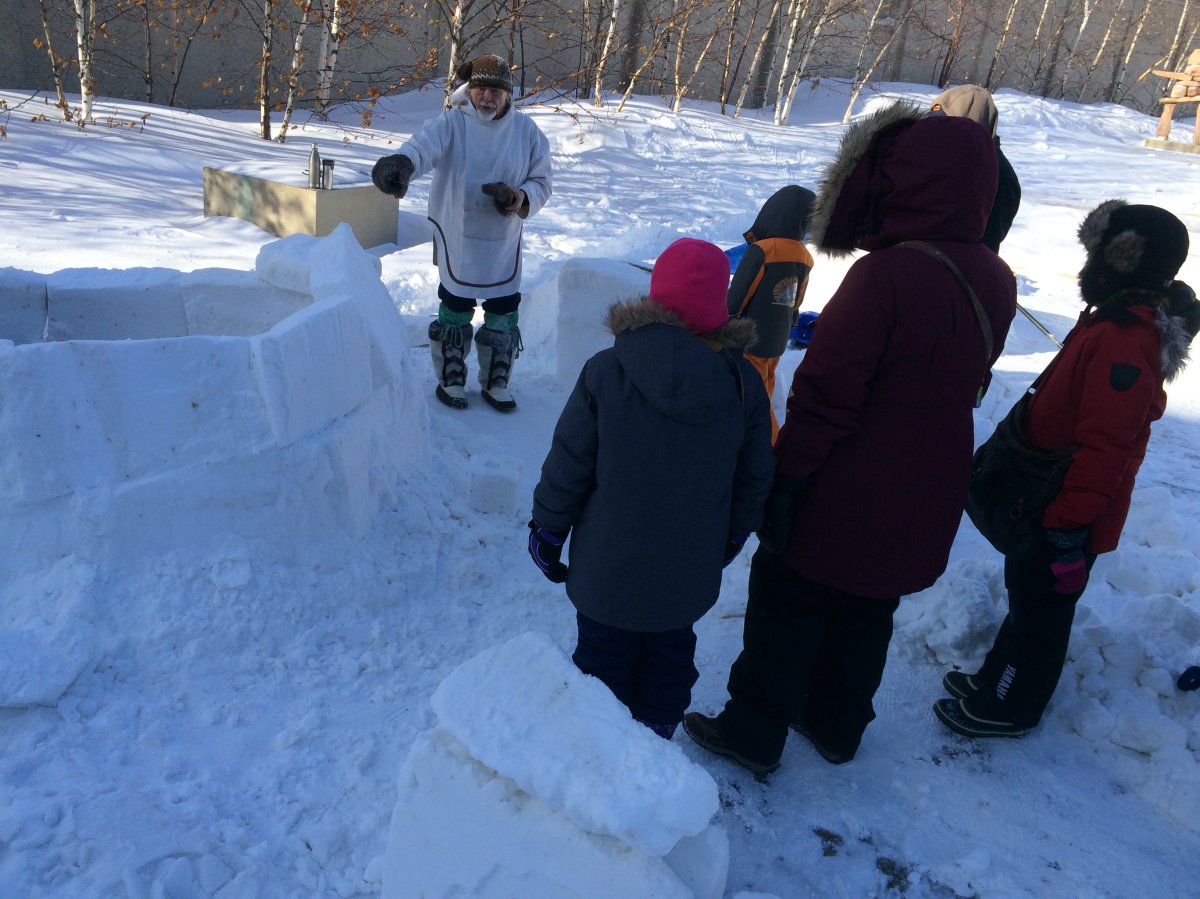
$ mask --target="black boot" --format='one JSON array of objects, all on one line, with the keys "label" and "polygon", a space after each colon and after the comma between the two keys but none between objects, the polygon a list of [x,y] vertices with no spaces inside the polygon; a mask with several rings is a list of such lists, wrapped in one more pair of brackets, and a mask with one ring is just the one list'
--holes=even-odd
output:
[{"label": "black boot", "polygon": [[434,321],[429,325],[428,333],[435,374],[438,380],[436,395],[441,402],[453,408],[467,408],[467,400],[465,391],[466,375],[466,356],[469,352],[473,328],[471,324],[459,325],[450,325],[440,321]]}]

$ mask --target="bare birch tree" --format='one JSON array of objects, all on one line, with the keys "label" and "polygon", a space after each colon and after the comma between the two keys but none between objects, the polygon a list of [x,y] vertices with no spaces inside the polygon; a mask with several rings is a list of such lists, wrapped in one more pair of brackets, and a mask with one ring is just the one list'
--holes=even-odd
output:
[{"label": "bare birch tree", "polygon": [[1185,48],[1182,39],[1189,11],[1191,0],[1183,0],[1170,48],[1166,54],[1165,62],[1169,70],[1178,70],[1182,63],[1182,59]]},{"label": "bare birch tree", "polygon": [[1144,29],[1149,12],[1153,4],[1148,0],[1142,6],[1133,34],[1129,40],[1125,53],[1118,66],[1114,67],[1114,73],[1106,95],[1109,102],[1118,103],[1123,99],[1124,91],[1124,86],[1132,56]]},{"label": "bare birch tree", "polygon": [[1075,61],[1079,53],[1080,44],[1096,5],[1096,0],[1081,0],[1083,12],[1069,50],[1066,55],[1066,61],[1060,80],[1059,96],[1065,98],[1069,79],[1074,67]]},{"label": "bare birch tree", "polygon": [[870,65],[864,69],[863,64],[866,51],[877,25],[880,14],[888,0],[879,0],[869,22],[853,79],[854,86],[842,119],[843,124],[849,123],[852,117],[854,107],[865,85],[869,81],[880,62],[884,59],[896,37],[906,25],[912,11],[914,0],[907,0],[900,19],[891,23],[891,32],[879,49]]},{"label": "bare birch tree", "polygon": [[594,76],[592,95],[592,105],[597,108],[603,105],[603,77],[611,56],[614,42],[620,4],[620,0],[610,0],[610,6],[603,47],[599,53]]},{"label": "bare birch tree", "polygon": [[315,94],[315,112],[324,119],[328,116],[333,79],[339,53],[346,36],[343,24],[346,0],[320,0],[320,6],[322,26],[317,50],[318,68],[318,78]]},{"label": "bare birch tree", "polygon": [[696,58],[690,74],[685,81],[681,82],[680,77],[685,43],[684,38],[687,21],[690,21],[692,10],[687,11],[685,22],[679,33],[676,49],[675,68],[675,97],[673,105],[673,112],[677,113],[681,112],[684,98],[694,82],[713,44],[721,30],[731,21],[732,6],[726,6],[719,19],[711,29],[708,37]]},{"label": "bare birch tree", "polygon": [[273,62],[272,46],[274,35],[274,0],[263,0],[263,18],[260,31],[262,40],[259,63],[260,69],[258,91],[258,101],[260,117],[259,128],[259,137],[265,140],[271,140],[271,74]]},{"label": "bare birch tree", "polygon": [[990,90],[993,88],[995,74],[999,62],[1002,56],[1002,51],[1007,40],[1012,31],[1012,26],[1020,0],[1011,0],[993,52],[987,75],[984,80],[984,86]]},{"label": "bare birch tree", "polygon": [[773,115],[774,124],[781,124],[782,106],[786,82],[791,74],[796,54],[796,45],[800,36],[801,22],[808,8],[810,0],[790,0],[788,10],[788,20],[786,28],[786,37],[779,67],[777,81],[775,87],[775,106]]},{"label": "bare birch tree", "polygon": [[94,52],[96,36],[96,0],[72,0],[75,26],[78,68],[81,97],[80,123],[90,123],[93,118],[93,110],[97,89],[94,66]]},{"label": "bare birch tree", "polygon": [[[783,0],[773,0],[770,12],[767,19],[766,25],[758,42],[735,106],[734,118],[739,117],[751,86],[755,85],[755,105],[761,107],[765,102],[765,77],[768,77],[776,47],[778,37],[779,19]],[[760,83],[754,84],[761,79]]]},{"label": "bare birch tree", "polygon": [[[65,121],[70,121],[73,114],[65,95],[63,79],[63,71],[68,64],[66,60],[55,52],[53,44],[48,10],[45,0],[39,0],[44,38],[44,48],[48,55],[52,77],[57,97],[56,107],[60,109]],[[36,39],[33,43],[41,49]]]},{"label": "bare birch tree", "polygon": [[296,100],[300,93],[300,73],[304,58],[303,41],[312,9],[312,0],[296,0],[301,17],[295,28],[287,79],[287,86],[282,119],[277,141],[281,143],[285,142]]}]

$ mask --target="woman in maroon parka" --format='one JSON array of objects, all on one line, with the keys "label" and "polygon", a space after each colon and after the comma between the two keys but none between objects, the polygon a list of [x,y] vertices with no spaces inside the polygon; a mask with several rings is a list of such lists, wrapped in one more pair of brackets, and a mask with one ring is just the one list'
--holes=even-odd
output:
[{"label": "woman in maroon parka", "polygon": [[1088,255],[1079,282],[1086,309],[1040,380],[1028,404],[1026,431],[1033,444],[1051,450],[1075,449],[1061,490],[1043,514],[1045,542],[1039,554],[1027,559],[1006,558],[1004,571],[1010,609],[979,672],[948,672],[942,683],[955,698],[938,700],[933,709],[940,720],[957,733],[974,737],[1021,736],[1037,725],[1057,685],[1065,660],[1076,604],[1085,589],[1095,555],[1115,550],[1128,511],[1135,478],[1146,451],[1151,423],[1162,417],[1167,400],[1163,385],[1184,369],[1191,341],[1200,327],[1200,308],[1192,289],[1175,278],[1189,251],[1187,228],[1171,213],[1158,207],[1108,200],[1088,214],[1078,232]]},{"label": "woman in maroon parka", "polygon": [[[776,476],[750,577],[742,652],[729,673],[729,702],[717,718],[689,712],[684,729],[701,745],[761,774],[777,768],[790,726],[809,739],[828,762],[851,760],[874,713],[872,699],[880,683],[899,597],[929,587],[944,570],[964,506],[973,446],[972,408],[992,362],[999,356],[1016,307],[1015,279],[1005,263],[981,242],[997,183],[997,155],[988,130],[966,118],[930,115],[900,102],[850,127],[819,190],[810,225],[811,240],[820,250],[837,256],[865,249],[826,305],[812,343],[795,374],[775,452]],[[945,261],[928,254],[930,246],[956,265],[979,298],[979,312]],[[898,244],[922,240],[926,250]]]}]

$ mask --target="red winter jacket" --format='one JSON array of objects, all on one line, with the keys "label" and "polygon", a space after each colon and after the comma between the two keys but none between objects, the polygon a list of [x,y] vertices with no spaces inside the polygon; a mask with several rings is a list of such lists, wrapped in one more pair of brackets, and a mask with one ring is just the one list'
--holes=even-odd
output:
[{"label": "red winter jacket", "polygon": [[1135,478],[1144,457],[1152,423],[1162,417],[1166,406],[1162,343],[1167,317],[1149,306],[1140,305],[1113,311],[1107,308],[1083,314],[1030,401],[1027,423],[1028,436],[1035,444],[1052,450],[1077,445],[1060,494],[1047,508],[1042,525],[1054,528],[1090,527],[1092,552],[1101,553],[1115,549],[1128,511]]}]

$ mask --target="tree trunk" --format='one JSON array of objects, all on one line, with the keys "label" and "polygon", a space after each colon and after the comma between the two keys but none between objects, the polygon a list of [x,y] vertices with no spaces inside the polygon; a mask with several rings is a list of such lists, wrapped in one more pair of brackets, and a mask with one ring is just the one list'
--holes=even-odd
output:
[{"label": "tree trunk", "polygon": [[887,53],[897,35],[906,25],[912,10],[914,0],[908,0],[900,20],[894,22],[892,32],[879,50],[868,68],[864,71],[862,66],[866,47],[877,24],[878,17],[887,0],[879,0],[868,25],[867,32],[863,40],[863,49],[860,53],[854,76],[854,86],[842,120],[843,125],[849,123],[852,117],[854,106],[858,99],[864,86],[868,83],[874,72]]},{"label": "tree trunk", "polygon": [[1136,28],[1128,45],[1126,52],[1117,69],[1109,89],[1108,96],[1109,102],[1118,103],[1123,99],[1124,87],[1129,65],[1137,43],[1143,31],[1152,3],[1148,0],[1141,9]]},{"label": "tree trunk", "polygon": [[53,81],[57,97],[56,105],[62,113],[64,121],[71,121],[72,113],[65,95],[62,70],[64,61],[54,52],[49,21],[49,15],[45,0],[39,0],[46,49],[49,59]]},{"label": "tree trunk", "polygon": [[1183,64],[1183,54],[1185,50],[1182,41],[1182,37],[1188,15],[1191,0],[1183,0],[1173,39],[1165,60],[1167,69],[1173,71],[1180,71]]},{"label": "tree trunk", "polygon": [[745,104],[748,91],[753,87],[753,95],[749,98],[753,108],[761,108],[765,101],[766,87],[773,61],[778,35],[779,14],[782,6],[782,0],[773,0],[766,27],[756,47],[747,75],[735,105],[734,118],[738,117]]},{"label": "tree trunk", "polygon": [[1107,25],[1078,90],[1077,97],[1077,102],[1083,103],[1087,88],[1095,72],[1099,67],[1111,40],[1118,17],[1121,13],[1124,0],[1116,0],[1108,25]]},{"label": "tree trunk", "polygon": [[1061,97],[1065,97],[1069,78],[1073,70],[1075,61],[1083,35],[1090,20],[1091,15],[1095,8],[1095,0],[1082,0],[1083,6],[1083,14],[1066,58],[1066,63],[1061,77],[1059,95]]},{"label": "tree trunk", "polygon": [[319,54],[319,75],[316,100],[316,111],[321,118],[328,118],[333,79],[341,44],[346,37],[342,26],[344,0],[321,0],[324,23],[321,34]]},{"label": "tree trunk", "polygon": [[1053,0],[1044,0],[1034,33],[1030,42],[1030,51],[1026,66],[1026,71],[1022,73],[1022,78],[1020,84],[1022,90],[1031,91],[1032,87],[1040,73],[1045,59],[1045,53],[1040,52],[1040,41],[1043,29]]},{"label": "tree trunk", "polygon": [[[698,74],[709,51],[717,36],[730,20],[733,7],[727,6],[721,18],[712,29],[706,42],[697,57],[691,72],[685,83],[677,87],[676,95],[673,107],[675,113],[682,111],[683,100]],[[682,47],[682,35],[679,46]]]},{"label": "tree trunk", "polygon": [[787,30],[787,36],[775,88],[773,119],[774,124],[782,124],[785,87],[793,71],[793,61],[795,57],[795,49],[801,25],[801,21],[809,5],[809,0],[791,0]]},{"label": "tree trunk", "polygon": [[[600,52],[596,66],[593,85],[592,105],[597,108],[603,105],[603,77],[611,54],[617,23],[620,0],[611,0],[611,7],[603,46]],[[633,78],[631,78],[629,90],[631,91]],[[624,99],[621,104],[623,107]]]},{"label": "tree trunk", "polygon": [[1003,47],[1007,40],[1008,36],[1011,32],[1012,24],[1020,0],[1012,0],[1009,6],[989,67],[983,86],[991,90],[993,85],[993,80]]},{"label": "tree trunk", "polygon": [[301,19],[296,29],[292,50],[287,81],[288,86],[281,125],[277,139],[281,143],[285,143],[296,99],[299,92],[299,75],[304,56],[302,48],[304,35],[307,28],[312,7],[311,0],[300,0]]},{"label": "tree trunk", "polygon": [[261,139],[271,140],[270,97],[270,78],[272,66],[273,16],[273,0],[263,0],[262,48],[260,62],[260,74],[258,92],[260,119],[259,133]]},{"label": "tree trunk", "polygon": [[93,64],[93,57],[96,23],[96,11],[95,0],[73,0],[81,97],[80,123],[90,123],[93,119],[93,110],[97,89]]}]

